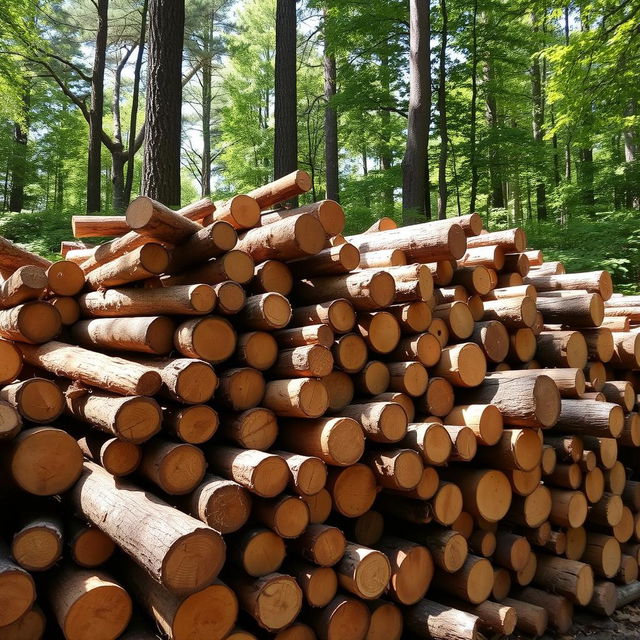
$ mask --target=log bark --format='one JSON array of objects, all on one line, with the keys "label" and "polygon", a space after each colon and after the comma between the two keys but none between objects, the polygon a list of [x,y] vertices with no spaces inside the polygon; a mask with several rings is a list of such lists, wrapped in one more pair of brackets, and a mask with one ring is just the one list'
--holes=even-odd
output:
[{"label": "log bark", "polygon": [[40,344],[45,343],[58,336],[62,327],[60,315],[54,307],[45,301],[33,301],[4,310],[0,310],[0,337],[17,342],[31,344]]},{"label": "log bark", "polygon": [[311,177],[308,173],[302,170],[296,170],[263,186],[257,188],[249,192],[248,195],[256,200],[261,211],[262,211],[282,202],[289,200],[310,190],[312,185]]},{"label": "log bark", "polygon": [[237,337],[231,323],[222,317],[212,315],[187,320],[178,326],[174,334],[174,346],[184,357],[201,359],[214,364],[228,359],[235,350]]},{"label": "log bark", "polygon": [[356,321],[356,315],[352,304],[347,299],[337,299],[301,307],[296,307],[292,309],[291,325],[297,327],[319,323],[327,325],[336,333],[341,334],[350,332],[354,328]]},{"label": "log bark", "polygon": [[239,413],[233,413],[223,414],[221,421],[221,431],[226,438],[233,441],[243,448],[248,449],[267,450],[273,445],[279,432],[279,425],[275,415],[271,410],[260,407],[254,407]]},{"label": "log bark", "polygon": [[542,555],[538,556],[538,564],[533,582],[535,585],[543,587],[554,593],[564,596],[573,602],[584,606],[588,604],[593,594],[594,584],[593,571],[589,565],[581,562],[551,556]]},{"label": "log bark", "polygon": [[38,299],[44,292],[48,284],[46,272],[40,267],[32,265],[26,265],[19,268],[0,284],[0,308],[5,309],[9,308],[30,300]]},{"label": "log bark", "polygon": [[345,551],[340,561],[335,567],[340,587],[363,599],[378,599],[386,589],[391,577],[391,566],[387,556],[379,551],[348,542],[345,547]]},{"label": "log bark", "polygon": [[296,378],[292,379],[275,380],[267,383],[263,401],[263,405],[275,412],[277,416],[284,417],[317,418],[324,414],[328,406],[328,393],[322,381],[312,378]]}]

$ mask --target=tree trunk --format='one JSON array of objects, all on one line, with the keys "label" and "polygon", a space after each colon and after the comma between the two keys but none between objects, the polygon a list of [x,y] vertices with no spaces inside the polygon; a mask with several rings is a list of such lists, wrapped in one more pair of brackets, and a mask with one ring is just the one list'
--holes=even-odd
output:
[{"label": "tree trunk", "polygon": [[29,124],[30,98],[30,88],[28,84],[25,87],[22,99],[23,122],[16,122],[14,126],[14,142],[13,151],[11,154],[11,187],[9,197],[9,210],[13,212],[20,212],[24,207],[24,191],[26,178],[27,148]]},{"label": "tree trunk", "polygon": [[[534,55],[530,72],[531,76],[532,102],[532,120],[533,136],[536,149],[538,155],[537,162],[539,172],[544,166],[544,161],[543,157],[544,149],[543,135],[544,117],[544,108],[540,60],[538,55]],[[536,203],[538,220],[545,220],[547,217],[546,200],[546,188],[543,180],[539,175],[536,187]],[[537,17],[532,13],[532,22],[535,35],[538,32]]]},{"label": "tree trunk", "polygon": [[427,182],[428,174],[428,135],[430,116],[431,88],[430,55],[430,3],[419,0],[410,0],[410,87],[407,144],[403,161],[403,223],[408,224],[415,223],[424,212],[426,200],[428,196]]},{"label": "tree trunk", "polygon": [[487,87],[486,102],[486,117],[487,123],[490,129],[490,136],[494,139],[489,147],[490,199],[490,204],[491,208],[504,208],[505,204],[502,189],[501,168],[499,145],[497,140],[498,122],[498,115],[497,102],[493,86],[493,67],[490,59],[488,59],[484,68],[485,83]]},{"label": "tree trunk", "polygon": [[[626,206],[630,208],[640,209],[640,192],[638,188],[638,177],[637,154],[638,147],[637,138],[637,133],[635,127],[626,127],[623,133],[624,137],[624,149],[626,192]],[[628,105],[625,114],[627,117],[635,115],[637,110],[637,104],[635,100],[631,100]]]},{"label": "tree trunk", "polygon": [[[298,150],[297,139],[297,121],[296,44],[296,5],[295,0],[278,0],[276,10],[276,43],[275,66],[274,145],[274,178],[277,179],[296,170]],[[292,204],[297,207],[297,197]]]},{"label": "tree trunk", "polygon": [[211,117],[212,95],[212,54],[211,49],[213,37],[214,14],[208,15],[208,23],[205,28],[203,46],[205,55],[202,66],[202,129],[203,145],[201,163],[201,195],[204,197],[210,195],[211,191],[211,166],[212,162],[211,151]]},{"label": "tree trunk", "polygon": [[439,170],[438,185],[439,194],[438,205],[438,219],[446,219],[448,193],[447,188],[446,173],[448,154],[448,146],[449,142],[448,131],[446,105],[446,49],[448,33],[448,15],[447,11],[446,0],[440,0],[442,25],[439,64],[438,106],[439,116],[440,140]]},{"label": "tree trunk", "polygon": [[185,14],[185,0],[149,0],[149,40],[145,143],[143,189],[144,194],[169,206],[180,205],[180,163],[182,83],[181,72]]},{"label": "tree trunk", "polygon": [[141,24],[138,51],[134,72],[133,90],[129,131],[129,138],[126,176],[123,199],[127,205],[131,198],[135,162],[137,113],[138,109],[141,72],[145,42],[148,4],[148,0],[144,0],[141,12]]},{"label": "tree trunk", "polygon": [[121,212],[125,210],[128,203],[125,201],[125,180],[124,167],[126,160],[126,155],[122,150],[121,145],[118,145],[116,149],[112,152],[112,174],[111,179],[112,185],[113,201],[112,206],[113,210]]},{"label": "tree trunk", "polygon": [[[381,145],[380,164],[385,173],[384,189],[382,194],[386,215],[392,215],[394,208],[393,185],[390,181],[387,171],[392,168],[393,158],[391,148],[391,113],[387,110],[380,111],[381,123]],[[381,84],[386,95],[391,96],[389,61],[388,55],[382,55],[380,67]]]},{"label": "tree trunk", "polygon": [[471,178],[470,204],[469,211],[475,212],[479,178],[476,151],[477,111],[477,98],[478,90],[477,79],[478,63],[477,40],[477,22],[478,0],[474,0],[473,8],[472,29],[471,73],[471,93],[470,126],[470,156]]},{"label": "tree trunk", "polygon": [[[337,110],[332,104],[332,100],[336,93],[336,60],[331,48],[329,24],[329,19],[325,8],[324,19],[324,25],[325,35],[323,64],[324,68],[324,95],[326,103],[325,110],[325,161],[326,183],[326,197],[339,202],[339,174],[338,151]],[[329,1],[326,8],[330,7]]]},{"label": "tree trunk", "polygon": [[594,178],[593,151],[593,146],[588,146],[580,149],[579,153],[580,161],[580,175],[582,202],[592,209],[589,212],[592,216],[593,212],[592,208],[595,206]]},{"label": "tree trunk", "polygon": [[91,106],[89,112],[89,140],[87,178],[87,213],[100,211],[101,205],[101,156],[104,98],[104,78],[108,29],[108,10],[109,0],[98,0],[96,4],[98,16],[94,60],[91,83]]}]

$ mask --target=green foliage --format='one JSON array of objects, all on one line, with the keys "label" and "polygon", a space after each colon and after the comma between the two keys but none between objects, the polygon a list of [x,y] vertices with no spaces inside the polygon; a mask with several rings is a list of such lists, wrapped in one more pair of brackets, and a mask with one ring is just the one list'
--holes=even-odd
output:
[{"label": "green foliage", "polygon": [[60,243],[64,240],[68,240],[70,236],[71,220],[72,212],[47,211],[47,212],[13,213],[6,213],[0,214],[0,235],[8,238],[24,246],[28,249],[50,259],[59,259]]}]

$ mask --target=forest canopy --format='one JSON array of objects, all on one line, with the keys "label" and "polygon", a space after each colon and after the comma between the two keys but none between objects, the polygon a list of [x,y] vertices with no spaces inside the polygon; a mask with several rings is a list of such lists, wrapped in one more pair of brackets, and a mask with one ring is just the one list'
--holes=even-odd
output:
[{"label": "forest canopy", "polygon": [[[181,92],[180,165],[178,206],[206,195],[217,201],[273,179],[288,152],[313,177],[313,188],[304,201],[337,198],[346,210],[349,231],[361,229],[383,214],[407,222],[479,211],[490,228],[519,223],[549,256],[564,259],[571,268],[608,267],[621,287],[634,288],[639,272],[640,210],[639,126],[640,0],[596,0],[555,5],[531,0],[366,0],[185,0]],[[0,0],[0,158],[0,232],[50,255],[69,233],[69,217],[85,211],[121,212],[131,198],[143,192],[143,163],[149,89],[150,7],[168,0]],[[277,76],[277,51],[294,53],[295,74]],[[175,42],[176,33],[166,33],[167,43]]]}]

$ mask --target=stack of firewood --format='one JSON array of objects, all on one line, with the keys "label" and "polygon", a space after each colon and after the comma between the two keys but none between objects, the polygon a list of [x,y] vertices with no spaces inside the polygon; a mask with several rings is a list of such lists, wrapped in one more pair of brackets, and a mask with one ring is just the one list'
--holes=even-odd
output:
[{"label": "stack of firewood", "polygon": [[0,639],[30,640],[60,634],[71,640],[150,639],[158,633],[174,640],[252,639],[392,640],[411,635],[439,640],[473,640],[483,635],[569,630],[575,604],[605,615],[640,596],[640,482],[631,479],[640,443],[640,415],[635,412],[640,370],[640,298],[616,296],[606,271],[567,275],[559,262],[544,262],[540,251],[528,251],[523,229],[484,233],[478,214],[400,228],[384,217],[363,234],[343,237],[345,216],[340,204],[327,200],[296,208],[273,208],[309,190],[310,176],[300,171],[226,202],[203,200],[175,212],[145,197],[134,200],[123,217],[76,216],[72,228],[76,238],[114,237],[93,248],[76,241],[63,243],[64,260],[53,263],[0,239],[0,467],[4,517],[0,533]]}]

